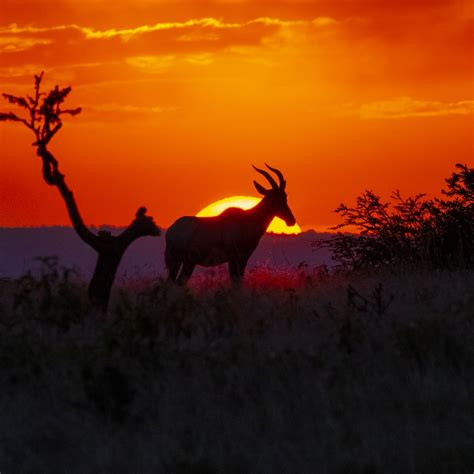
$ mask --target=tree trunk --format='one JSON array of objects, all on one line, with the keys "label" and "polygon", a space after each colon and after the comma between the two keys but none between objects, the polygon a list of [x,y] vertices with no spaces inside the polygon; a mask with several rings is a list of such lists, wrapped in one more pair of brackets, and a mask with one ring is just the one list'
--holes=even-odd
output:
[{"label": "tree trunk", "polygon": [[117,270],[123,255],[131,243],[143,236],[158,236],[162,233],[151,217],[146,215],[146,207],[139,208],[134,219],[127,229],[117,236],[113,236],[108,232],[102,231],[97,235],[91,232],[84,223],[81,216],[73,194],[66,184],[64,175],[58,170],[58,162],[44,145],[40,145],[37,152],[43,162],[43,177],[48,185],[56,186],[65,202],[71,222],[80,238],[98,253],[98,258],[94,273],[89,285],[88,292],[89,299],[94,306],[105,312],[109,304],[111,290]]},{"label": "tree trunk", "polygon": [[99,253],[97,262],[94,273],[89,285],[88,292],[89,299],[93,304],[95,306],[106,312],[109,301],[111,290],[122,255],[113,254],[106,252]]}]

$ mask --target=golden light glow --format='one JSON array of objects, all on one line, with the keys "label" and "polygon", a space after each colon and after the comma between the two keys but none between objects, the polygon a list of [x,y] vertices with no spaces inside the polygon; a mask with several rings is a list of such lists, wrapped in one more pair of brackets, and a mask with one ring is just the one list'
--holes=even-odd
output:
[{"label": "golden light glow", "polygon": [[[31,8],[48,2],[37,0],[0,0],[0,114],[21,111],[1,97],[1,92],[23,96],[32,93],[33,75],[45,70],[44,88],[73,86],[64,108],[84,107],[80,116],[65,118],[64,126],[50,145],[80,204],[81,213],[89,225],[110,224],[127,227],[138,206],[143,204],[162,227],[169,227],[176,219],[201,205],[237,192],[253,195],[252,180],[257,178],[250,164],[261,166],[266,162],[282,170],[288,182],[289,198],[302,228],[324,230],[341,222],[341,216],[333,212],[342,202],[352,206],[363,189],[371,189],[385,199],[397,188],[406,196],[421,193],[436,197],[457,162],[472,163],[474,102],[472,56],[473,0],[362,0],[113,0],[53,0],[54,8]],[[1,122],[0,226],[71,225],[59,193],[46,188],[30,132],[20,123]]]},{"label": "golden light glow", "polygon": [[[209,217],[218,215],[228,208],[234,207],[246,210],[252,208],[260,202],[261,198],[246,196],[234,196],[232,197],[228,197],[211,204],[200,211],[197,215],[199,217]],[[297,224],[291,227],[286,225],[284,221],[279,218],[275,217],[268,228],[266,232],[281,234],[297,234],[301,233],[301,227]]]}]

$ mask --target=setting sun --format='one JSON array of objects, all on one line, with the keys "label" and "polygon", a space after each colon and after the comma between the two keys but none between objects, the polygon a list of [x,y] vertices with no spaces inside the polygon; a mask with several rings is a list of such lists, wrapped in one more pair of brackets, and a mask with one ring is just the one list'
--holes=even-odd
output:
[{"label": "setting sun", "polygon": [[[197,217],[209,217],[218,215],[228,208],[234,207],[246,210],[252,208],[260,202],[261,198],[246,196],[234,196],[232,197],[228,197],[211,204],[197,213]],[[297,234],[301,233],[301,227],[297,224],[290,227],[286,225],[284,221],[277,217],[275,217],[268,228],[267,232],[282,234]]]}]

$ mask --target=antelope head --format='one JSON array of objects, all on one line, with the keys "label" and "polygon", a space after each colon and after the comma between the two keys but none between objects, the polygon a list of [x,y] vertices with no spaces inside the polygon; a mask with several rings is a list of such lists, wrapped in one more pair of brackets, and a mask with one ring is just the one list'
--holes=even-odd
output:
[{"label": "antelope head", "polygon": [[269,211],[275,216],[280,218],[285,222],[287,226],[292,226],[296,224],[296,220],[288,205],[287,199],[287,195],[285,191],[286,185],[283,175],[278,169],[270,167],[269,165],[265,164],[265,166],[277,176],[279,180],[278,185],[270,173],[265,170],[252,166],[256,171],[265,177],[271,186],[271,188],[267,189],[254,180],[254,185],[259,193],[264,196],[263,201],[266,201]]}]

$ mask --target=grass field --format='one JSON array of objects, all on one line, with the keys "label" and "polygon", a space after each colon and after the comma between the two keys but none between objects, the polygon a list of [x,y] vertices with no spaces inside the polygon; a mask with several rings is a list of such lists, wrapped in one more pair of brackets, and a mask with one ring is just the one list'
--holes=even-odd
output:
[{"label": "grass field", "polygon": [[247,276],[244,289],[231,289],[222,273],[195,276],[188,290],[170,287],[162,282],[128,281],[115,296],[107,318],[90,310],[85,299],[85,285],[53,264],[39,276],[0,282],[0,470],[2,474],[35,473],[374,473],[471,473],[474,468],[474,272],[458,272],[386,274],[330,274],[323,270],[255,268]]}]

